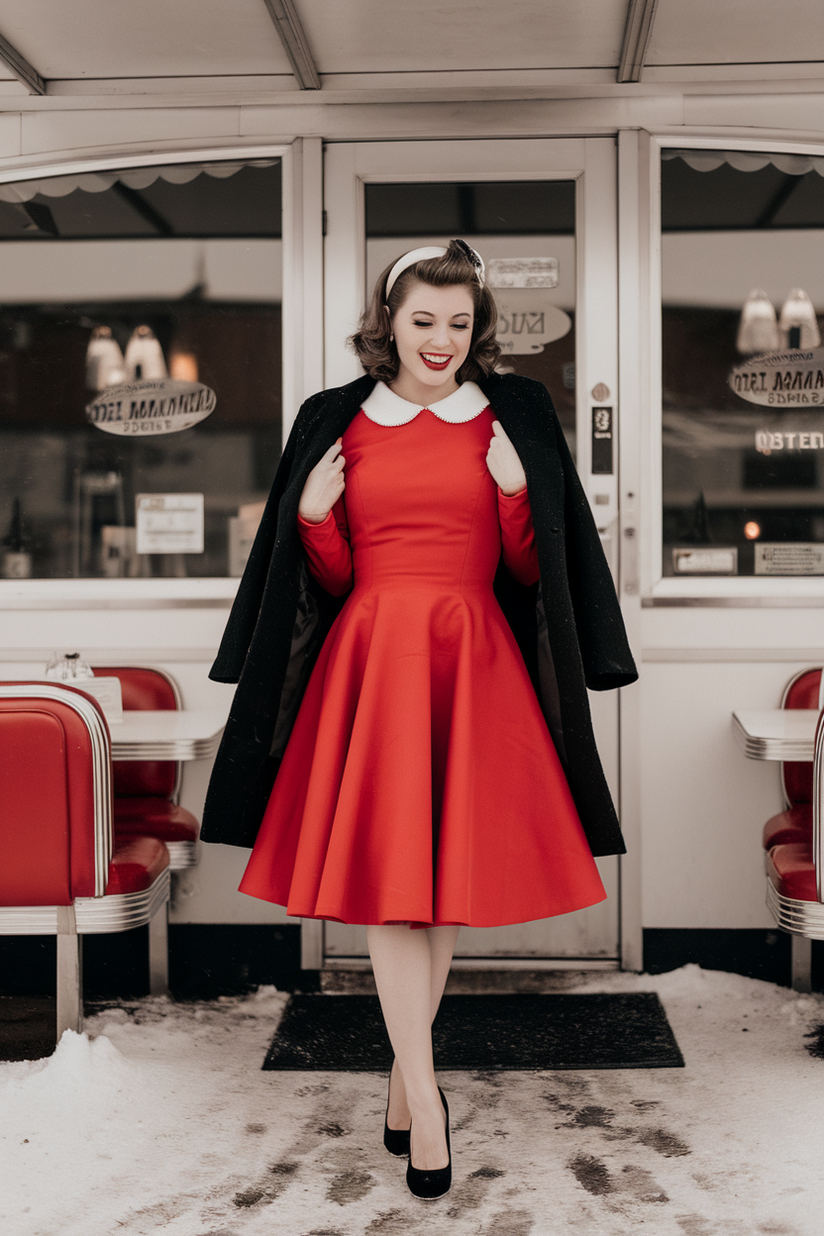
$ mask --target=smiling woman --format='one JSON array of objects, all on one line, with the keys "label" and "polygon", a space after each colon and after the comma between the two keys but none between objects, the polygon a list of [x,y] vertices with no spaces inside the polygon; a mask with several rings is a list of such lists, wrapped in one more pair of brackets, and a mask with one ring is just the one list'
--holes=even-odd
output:
[{"label": "smiling woman", "polygon": [[[593,854],[621,852],[623,845],[591,735],[584,682],[597,689],[623,685],[636,677],[603,551],[548,394],[537,381],[497,372],[496,307],[483,278],[483,262],[464,241],[412,251],[385,269],[352,343],[368,376],[309,399],[298,414],[212,675],[220,681],[240,681],[205,807],[203,839],[255,845],[239,889],[301,917],[366,926],[376,983],[395,1057],[383,1142],[392,1154],[410,1154],[406,1181],[416,1197],[441,1197],[451,1181],[448,1109],[434,1076],[431,1025],[444,989],[460,925],[492,927],[541,919],[594,905],[606,897]],[[551,728],[560,708],[569,724]]]}]

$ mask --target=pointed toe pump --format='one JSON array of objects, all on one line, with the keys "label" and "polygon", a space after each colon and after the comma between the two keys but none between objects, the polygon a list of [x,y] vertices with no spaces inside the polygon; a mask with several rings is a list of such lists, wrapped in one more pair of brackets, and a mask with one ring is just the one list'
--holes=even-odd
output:
[{"label": "pointed toe pump", "polygon": [[386,1150],[395,1157],[407,1157],[410,1152],[410,1130],[396,1130],[389,1127],[388,1122],[389,1098],[387,1094],[387,1107],[384,1127],[383,1142]]},{"label": "pointed toe pump", "polygon": [[414,1196],[424,1200],[436,1200],[449,1192],[452,1181],[452,1165],[449,1122],[449,1113],[447,1101],[442,1091],[438,1088],[446,1116],[445,1130],[448,1158],[447,1167],[430,1170],[419,1170],[413,1166],[410,1155],[406,1177],[408,1189]]}]

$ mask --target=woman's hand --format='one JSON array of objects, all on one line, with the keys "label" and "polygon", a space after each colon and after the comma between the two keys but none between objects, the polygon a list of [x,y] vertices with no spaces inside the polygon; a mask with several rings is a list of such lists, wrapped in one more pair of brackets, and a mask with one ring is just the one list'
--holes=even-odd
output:
[{"label": "woman's hand", "polygon": [[342,442],[340,437],[327,451],[309,474],[303,489],[299,503],[298,514],[305,522],[317,524],[324,521],[345,488],[344,471],[345,458],[340,454]]},{"label": "woman's hand", "polygon": [[492,437],[486,459],[488,469],[498,486],[505,495],[512,496],[522,491],[526,486],[526,476],[518,454],[499,421],[495,420],[492,427],[494,436]]}]

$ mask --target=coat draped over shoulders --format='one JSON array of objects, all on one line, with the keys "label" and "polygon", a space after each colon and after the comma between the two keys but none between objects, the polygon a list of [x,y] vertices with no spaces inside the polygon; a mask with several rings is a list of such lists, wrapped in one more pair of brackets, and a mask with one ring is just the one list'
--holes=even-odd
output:
[{"label": "coat draped over shoulders", "polygon": [[[624,853],[624,844],[594,740],[586,690],[614,689],[634,682],[637,677],[612,579],[592,515],[549,395],[541,383],[515,375],[492,375],[480,383],[494,412],[518,452],[526,474],[541,575],[538,585],[518,584],[501,564],[494,581],[497,598],[519,645],[565,771],[593,855]],[[325,452],[341,436],[373,388],[374,380],[365,376],[348,385],[316,394],[301,407],[286,445],[210,678],[238,685],[206,798],[201,836],[203,840],[252,847],[316,654],[343,602],[325,592],[309,574],[297,527],[298,504],[307,476]]]}]

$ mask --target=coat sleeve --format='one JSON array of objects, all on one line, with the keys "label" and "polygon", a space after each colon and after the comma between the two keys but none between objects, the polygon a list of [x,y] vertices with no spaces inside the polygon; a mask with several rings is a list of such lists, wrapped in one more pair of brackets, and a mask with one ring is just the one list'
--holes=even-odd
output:
[{"label": "coat sleeve", "polygon": [[209,673],[211,680],[228,683],[238,683],[257,622],[278,528],[278,512],[281,499],[289,481],[295,457],[311,423],[316,405],[322,395],[315,395],[302,405],[285,446],[254,542],[236,596],[215,661]]},{"label": "coat sleeve", "polygon": [[557,447],[564,472],[566,556],[570,592],[587,687],[599,691],[618,688],[636,682],[638,674],[630,649],[615,588],[589,504],[559,422],[553,409]]}]

